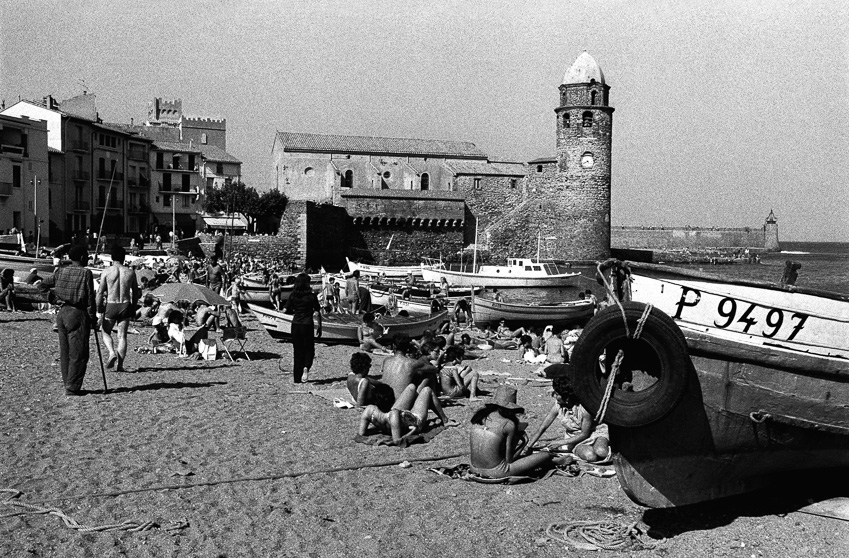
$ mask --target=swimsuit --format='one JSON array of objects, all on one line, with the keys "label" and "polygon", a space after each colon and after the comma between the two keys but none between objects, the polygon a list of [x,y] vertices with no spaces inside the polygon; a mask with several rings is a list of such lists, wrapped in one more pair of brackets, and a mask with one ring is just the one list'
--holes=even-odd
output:
[{"label": "swimsuit", "polygon": [[132,303],[126,302],[115,303],[111,302],[106,304],[106,308],[104,314],[104,318],[107,320],[117,322],[132,319],[135,315],[135,307]]},{"label": "swimsuit", "polygon": [[422,420],[416,415],[410,411],[402,410],[400,413],[400,417],[403,424],[408,427],[413,427],[417,429],[421,428]]}]

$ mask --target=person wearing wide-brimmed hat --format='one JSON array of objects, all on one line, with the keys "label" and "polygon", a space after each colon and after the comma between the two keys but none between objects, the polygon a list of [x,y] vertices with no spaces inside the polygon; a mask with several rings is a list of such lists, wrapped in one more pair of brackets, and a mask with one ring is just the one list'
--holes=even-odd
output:
[{"label": "person wearing wide-brimmed hat", "polygon": [[496,478],[526,475],[536,469],[550,464],[554,459],[551,453],[539,453],[520,457],[524,444],[524,424],[519,422],[518,415],[524,413],[524,409],[517,404],[517,389],[507,386],[500,386],[491,400],[485,402],[484,407],[473,415],[470,435],[471,471],[485,477]]}]

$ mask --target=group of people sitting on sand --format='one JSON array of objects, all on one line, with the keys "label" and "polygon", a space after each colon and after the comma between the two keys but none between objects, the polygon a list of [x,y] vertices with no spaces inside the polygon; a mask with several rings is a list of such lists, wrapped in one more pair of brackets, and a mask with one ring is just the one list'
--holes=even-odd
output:
[{"label": "group of people sitting on sand", "polygon": [[[446,337],[430,335],[418,343],[401,334],[393,337],[393,353],[382,364],[380,381],[369,375],[372,362],[370,355],[364,352],[357,352],[351,355],[347,387],[358,408],[362,408],[358,426],[358,435],[364,436],[375,431],[391,436],[393,443],[403,446],[426,429],[430,410],[435,413],[439,425],[454,427],[460,424],[446,416],[442,405],[444,401],[466,398],[473,404],[479,402],[480,407],[471,418],[470,433],[471,466],[473,473],[490,478],[528,475],[537,468],[553,465],[566,465],[575,459],[573,453],[590,462],[605,459],[609,455],[606,427],[597,428],[592,416],[577,402],[567,367],[559,369],[560,375],[553,379],[553,404],[548,414],[533,434],[526,433],[528,424],[518,420],[525,410],[517,402],[517,390],[507,385],[499,386],[491,400],[481,401],[478,397],[478,376],[464,360],[464,350],[461,344],[447,345]],[[536,447],[537,442],[556,420],[560,421],[566,432],[565,438],[541,448]]]}]

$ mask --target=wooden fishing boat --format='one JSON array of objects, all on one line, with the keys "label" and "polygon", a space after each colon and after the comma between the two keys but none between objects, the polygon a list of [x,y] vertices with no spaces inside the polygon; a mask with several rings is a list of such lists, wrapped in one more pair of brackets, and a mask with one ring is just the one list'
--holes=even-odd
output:
[{"label": "wooden fishing boat", "polygon": [[[380,322],[386,329],[386,334],[379,341],[388,341],[394,334],[403,333],[408,335],[412,338],[420,337],[426,329],[433,329],[447,319],[448,312],[444,311],[434,315],[405,317],[399,316],[382,318]],[[331,314],[322,316],[322,336],[319,342],[328,343],[347,343],[354,344],[358,343],[357,336],[358,327],[362,324],[362,316],[347,314]],[[248,307],[271,336],[276,339],[284,339],[290,337],[292,316],[257,304],[248,303]]]},{"label": "wooden fishing boat", "polygon": [[546,304],[501,302],[481,297],[475,297],[472,302],[472,313],[476,324],[481,324],[497,322],[502,319],[508,322],[521,324],[530,323],[540,323],[556,325],[579,323],[586,320],[594,314],[594,304],[589,300],[580,300],[551,304]]},{"label": "wooden fishing boat", "polygon": [[389,278],[394,278],[401,279],[410,275],[421,278],[422,273],[422,269],[429,269],[441,266],[441,263],[424,264],[413,266],[386,266],[365,264],[351,261],[350,259],[346,258],[347,265],[350,273],[356,270],[360,271],[361,275],[382,276]]},{"label": "wooden fishing boat", "polygon": [[444,268],[435,268],[429,269],[422,266],[422,275],[425,281],[432,282],[441,282],[443,278],[452,286],[514,287],[519,288],[560,287],[573,284],[580,273],[574,272],[562,272],[556,264],[539,262],[531,259],[513,258],[508,258],[506,266],[481,266],[476,273],[449,270]]},{"label": "wooden fishing boat", "polygon": [[[798,471],[849,467],[849,381],[849,295],[746,281],[728,281],[719,277],[658,266],[632,264],[631,295],[635,301],[604,309],[588,323],[572,354],[573,376],[579,400],[594,415],[603,405],[609,376],[614,380],[603,421],[609,424],[615,466],[621,486],[635,502],[652,507],[679,506],[746,492]],[[615,365],[620,349],[623,357],[619,365]],[[606,365],[600,370],[599,356]]]},{"label": "wooden fishing boat", "polygon": [[[469,298],[473,293],[477,294],[482,291],[482,287],[450,287],[447,294],[437,287],[432,294],[426,286],[418,285],[410,287],[408,299],[414,301],[428,304],[433,295],[442,294],[448,302],[454,302],[462,298]],[[367,284],[374,304],[385,304],[393,293],[399,299],[407,288],[404,284],[397,285],[377,284]]]}]

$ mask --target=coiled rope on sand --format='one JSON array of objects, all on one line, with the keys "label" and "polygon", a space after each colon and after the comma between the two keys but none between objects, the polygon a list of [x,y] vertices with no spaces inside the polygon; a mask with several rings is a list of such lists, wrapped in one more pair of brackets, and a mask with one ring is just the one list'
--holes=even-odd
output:
[{"label": "coiled rope on sand", "polygon": [[553,540],[565,543],[579,550],[609,550],[613,551],[624,550],[649,550],[658,547],[666,539],[654,540],[647,535],[647,530],[639,521],[628,524],[617,523],[608,521],[574,521],[565,523],[551,523],[546,530],[546,535]]},{"label": "coiled rope on sand", "polygon": [[[15,489],[6,489],[0,491],[11,494],[8,499],[4,500],[1,504],[18,510],[0,516],[0,519],[24,515],[53,515],[62,519],[66,527],[82,532],[98,532],[117,531],[140,532],[147,531],[161,526],[153,521],[138,522],[133,521],[93,526],[81,524],[58,508],[52,507],[43,507],[23,502],[17,499],[24,493]],[[177,522],[173,522],[162,528],[167,531],[173,531],[188,527],[188,522],[184,520]]]}]

